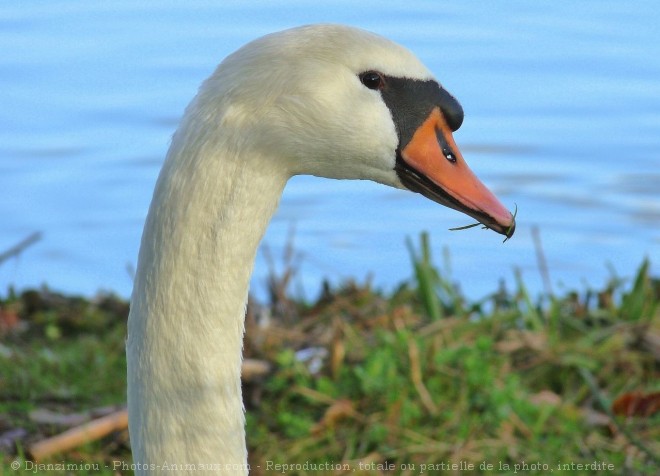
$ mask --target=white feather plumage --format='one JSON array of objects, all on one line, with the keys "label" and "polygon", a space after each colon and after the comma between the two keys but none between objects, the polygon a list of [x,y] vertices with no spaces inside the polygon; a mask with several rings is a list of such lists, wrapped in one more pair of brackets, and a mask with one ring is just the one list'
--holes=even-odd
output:
[{"label": "white feather plumage", "polygon": [[335,178],[369,179],[396,187],[402,187],[393,169],[398,138],[390,113],[377,92],[364,88],[356,75],[370,69],[392,75],[429,80],[431,73],[407,50],[379,36],[344,26],[320,25],[293,29],[259,38],[226,58],[202,87],[186,111],[159,176],[143,234],[131,307],[127,345],[130,432],[137,474],[160,474],[164,464],[177,466],[189,474],[245,474],[247,461],[240,379],[245,302],[256,251],[288,178],[299,173]]}]

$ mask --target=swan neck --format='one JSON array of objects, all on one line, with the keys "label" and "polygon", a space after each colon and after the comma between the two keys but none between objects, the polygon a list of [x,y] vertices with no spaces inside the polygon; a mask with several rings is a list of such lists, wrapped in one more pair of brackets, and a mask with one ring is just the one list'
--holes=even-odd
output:
[{"label": "swan neck", "polygon": [[157,184],[142,239],[129,319],[127,346],[130,431],[136,473],[158,474],[163,464],[172,465],[211,465],[207,467],[188,466],[191,474],[204,474],[222,469],[224,474],[248,474],[240,377],[245,308],[249,282],[258,245],[275,210],[287,178],[271,159],[256,153],[231,153],[227,143],[209,142],[189,132],[198,128],[186,124],[175,136]]}]

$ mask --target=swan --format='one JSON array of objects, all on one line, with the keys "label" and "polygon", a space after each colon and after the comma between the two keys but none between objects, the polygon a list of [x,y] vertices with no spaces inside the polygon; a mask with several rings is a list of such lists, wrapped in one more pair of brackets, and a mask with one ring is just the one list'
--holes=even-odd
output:
[{"label": "swan", "polygon": [[474,217],[486,227],[510,238],[515,228],[515,218],[469,170],[451,135],[463,122],[463,111],[456,99],[445,90],[426,67],[407,49],[375,34],[350,27],[324,24],[293,28],[254,40],[227,57],[204,83],[184,113],[157,180],[142,237],[128,323],[127,350],[129,429],[136,474],[170,473],[172,469],[191,474],[246,474],[248,470],[240,376],[246,299],[255,253],[288,179],[298,173],[338,179],[366,179],[415,192]]}]

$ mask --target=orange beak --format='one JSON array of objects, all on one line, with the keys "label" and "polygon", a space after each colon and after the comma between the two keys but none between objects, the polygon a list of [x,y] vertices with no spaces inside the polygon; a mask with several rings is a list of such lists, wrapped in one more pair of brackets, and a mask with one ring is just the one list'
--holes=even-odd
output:
[{"label": "orange beak", "polygon": [[405,186],[439,203],[462,212],[476,219],[485,226],[509,238],[515,232],[515,218],[472,172],[463,158],[452,136],[452,132],[439,108],[435,107],[422,124],[414,133],[410,141],[400,152],[400,160],[396,167],[400,178]]}]

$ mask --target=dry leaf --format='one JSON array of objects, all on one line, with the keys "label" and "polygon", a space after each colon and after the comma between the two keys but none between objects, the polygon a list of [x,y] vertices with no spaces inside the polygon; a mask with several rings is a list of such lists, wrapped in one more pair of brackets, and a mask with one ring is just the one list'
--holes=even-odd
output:
[{"label": "dry leaf", "polygon": [[562,398],[557,394],[549,390],[543,390],[535,394],[530,397],[530,401],[535,405],[546,405],[557,406],[562,403]]},{"label": "dry leaf", "polygon": [[347,417],[354,415],[354,409],[353,404],[350,400],[342,399],[334,402],[326,411],[322,419],[310,430],[315,434],[320,432],[327,428],[332,428],[341,420]]},{"label": "dry leaf", "polygon": [[20,323],[20,319],[17,312],[11,309],[0,309],[0,333],[4,333],[9,332],[17,328]]},{"label": "dry leaf", "polygon": [[660,411],[660,392],[653,392],[646,395],[640,392],[628,392],[617,398],[613,403],[612,410],[615,415],[620,415],[629,417],[634,416],[648,417]]}]

